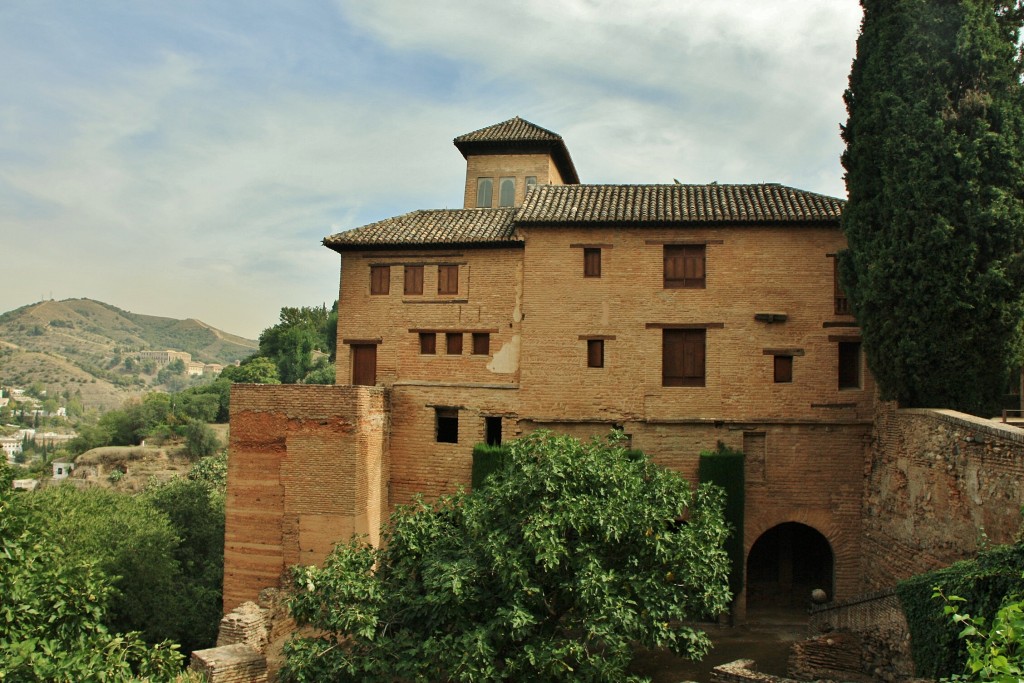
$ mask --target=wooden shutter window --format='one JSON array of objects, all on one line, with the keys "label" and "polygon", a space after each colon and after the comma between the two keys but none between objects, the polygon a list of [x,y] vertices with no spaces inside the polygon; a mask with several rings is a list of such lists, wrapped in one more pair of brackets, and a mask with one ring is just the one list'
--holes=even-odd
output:
[{"label": "wooden shutter window", "polygon": [[371,266],[371,278],[370,291],[371,295],[385,295],[389,294],[390,278],[390,266],[384,266],[379,265],[375,266]]},{"label": "wooden shutter window", "polygon": [[459,265],[438,265],[438,294],[458,294]]},{"label": "wooden shutter window", "polygon": [[597,278],[601,277],[601,248],[584,248],[584,277],[593,277]]},{"label": "wooden shutter window", "polygon": [[473,355],[489,355],[489,333],[472,333],[472,351]]},{"label": "wooden shutter window", "polygon": [[706,258],[706,250],[705,245],[664,245],[664,288],[706,288],[705,274]]},{"label": "wooden shutter window", "polygon": [[446,333],[446,351],[448,355],[461,355],[463,350],[463,333]]},{"label": "wooden shutter window", "polygon": [[420,351],[421,355],[432,355],[436,354],[436,333],[425,333],[419,333]]},{"label": "wooden shutter window", "polygon": [[774,355],[774,383],[792,383],[793,361],[793,356],[789,355]]},{"label": "wooden shutter window", "polygon": [[351,344],[352,364],[352,385],[364,385],[371,386],[376,384],[376,353],[377,347],[373,344]]},{"label": "wooden shutter window", "polygon": [[423,295],[423,265],[411,266],[404,266],[404,295]]},{"label": "wooden shutter window", "polygon": [[587,367],[594,368],[604,368],[604,340],[598,339],[591,339],[587,341]]},{"label": "wooden shutter window", "polygon": [[682,386],[701,387],[705,386],[705,355],[706,329],[663,329],[663,386]]}]

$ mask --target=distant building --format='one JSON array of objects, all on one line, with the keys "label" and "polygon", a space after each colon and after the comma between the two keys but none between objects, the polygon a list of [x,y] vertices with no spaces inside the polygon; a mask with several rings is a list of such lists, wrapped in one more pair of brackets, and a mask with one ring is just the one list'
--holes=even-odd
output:
[{"label": "distant building", "polygon": [[35,479],[17,479],[12,481],[12,488],[18,490],[34,491],[39,485],[39,481]]},{"label": "distant building", "polygon": [[203,368],[203,374],[220,374],[224,367],[222,364],[205,364]]},{"label": "distant building", "polygon": [[190,353],[170,350],[162,351],[141,351],[138,355],[140,361],[152,361],[159,366],[164,366],[176,360],[180,360],[187,365],[193,361]]},{"label": "distant building", "polygon": [[67,478],[74,469],[74,464],[69,462],[52,462],[53,474],[53,480],[62,480]]},{"label": "distant building", "polygon": [[15,460],[15,456],[23,452],[23,440],[13,436],[10,437],[0,437],[0,449],[2,449],[10,463]]},{"label": "distant building", "polygon": [[195,361],[190,361],[186,363],[186,371],[189,376],[202,376],[204,373],[205,364],[201,362]]}]

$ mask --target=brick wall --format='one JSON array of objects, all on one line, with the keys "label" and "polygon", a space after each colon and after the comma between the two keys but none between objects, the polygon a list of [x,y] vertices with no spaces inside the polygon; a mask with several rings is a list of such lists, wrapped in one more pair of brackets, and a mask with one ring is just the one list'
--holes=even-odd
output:
[{"label": "brick wall", "polygon": [[890,403],[879,403],[871,465],[867,478],[864,500],[864,550],[863,573],[866,590],[882,590],[909,576],[942,567],[975,554],[984,535],[993,543],[1012,543],[1020,525],[1020,510],[1024,502],[1024,489],[1019,485],[1024,476],[1024,430],[949,410],[900,410]]},{"label": "brick wall", "polygon": [[525,179],[528,175],[535,177],[538,184],[564,184],[556,165],[548,154],[481,154],[471,155],[467,160],[467,170],[464,200],[464,208],[477,208],[477,198],[478,178],[487,177],[493,179],[492,207],[499,207],[499,182],[501,177],[514,177],[516,185],[515,190],[515,206],[521,206],[526,192]]},{"label": "brick wall", "polygon": [[277,585],[287,565],[320,563],[336,541],[347,540],[353,533],[368,534],[372,542],[378,541],[380,524],[387,512],[387,483],[390,473],[387,457],[388,411],[386,390],[375,387],[290,385],[236,385],[232,387],[225,546],[224,606],[226,612],[257,595],[261,588]]}]

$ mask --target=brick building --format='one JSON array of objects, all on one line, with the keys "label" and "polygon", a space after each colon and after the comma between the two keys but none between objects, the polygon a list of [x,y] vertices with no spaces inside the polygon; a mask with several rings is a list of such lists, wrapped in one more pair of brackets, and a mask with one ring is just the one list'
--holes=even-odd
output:
[{"label": "brick building", "polygon": [[812,587],[824,588],[832,598],[850,597],[860,589],[861,498],[874,403],[874,384],[863,362],[858,329],[835,282],[835,254],[846,245],[840,228],[841,200],[775,184],[735,185],[583,185],[563,139],[517,117],[454,139],[467,167],[463,209],[419,210],[331,236],[323,242],[342,256],[335,387],[236,387],[233,396],[224,607],[230,609],[276,579],[288,563],[320,561],[333,543],[354,531],[372,534],[394,504],[469,486],[472,446],[546,428],[584,437],[619,429],[655,460],[696,481],[699,453],[721,442],[745,452],[747,590],[736,599],[736,612],[778,601],[805,601]]}]

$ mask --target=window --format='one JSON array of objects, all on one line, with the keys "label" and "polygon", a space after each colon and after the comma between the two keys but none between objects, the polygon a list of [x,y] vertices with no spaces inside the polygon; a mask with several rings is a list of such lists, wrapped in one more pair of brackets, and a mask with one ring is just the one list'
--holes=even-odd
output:
[{"label": "window", "polygon": [[352,364],[352,385],[366,385],[371,386],[376,384],[376,345],[372,344],[351,344]]},{"label": "window", "polygon": [[838,389],[860,389],[861,383],[860,342],[838,342]]},{"label": "window", "polygon": [[705,245],[664,245],[664,288],[705,288]]},{"label": "window", "polygon": [[472,351],[473,355],[489,355],[489,333],[472,333]]},{"label": "window", "polygon": [[423,295],[423,265],[417,265],[413,266],[407,265],[404,268],[404,295]]},{"label": "window", "polygon": [[774,383],[792,383],[793,359],[793,355],[774,355]]},{"label": "window", "polygon": [[496,446],[501,445],[502,441],[502,421],[501,417],[495,416],[487,416],[485,419],[485,441],[487,445]]},{"label": "window", "polygon": [[601,248],[583,248],[584,258],[584,277],[590,277],[599,278],[601,275]]},{"label": "window", "polygon": [[600,368],[604,367],[604,340],[600,339],[591,339],[587,341],[587,367],[594,368]]},{"label": "window", "polygon": [[435,419],[436,441],[439,443],[458,443],[458,408],[435,408]]},{"label": "window", "polygon": [[459,332],[446,333],[446,353],[449,355],[461,355],[463,348],[463,334]]},{"label": "window", "polygon": [[459,265],[438,265],[438,294],[458,294]]},{"label": "window", "polygon": [[515,177],[502,177],[499,182],[499,207],[510,207],[514,206],[515,194]]},{"label": "window", "polygon": [[845,293],[840,286],[839,273],[839,258],[834,256],[833,261],[834,306],[834,313],[837,315],[851,315],[850,305]]},{"label": "window", "polygon": [[537,185],[537,176],[526,176],[525,181],[525,186],[526,192]]},{"label": "window", "polygon": [[706,329],[663,329],[663,386],[690,386],[701,387],[705,386],[705,351]]},{"label": "window", "polygon": [[379,265],[375,266],[371,266],[371,278],[370,291],[371,295],[385,295],[389,294],[390,276],[390,266],[384,266]]},{"label": "window", "polygon": [[419,332],[420,354],[425,355],[432,355],[436,354],[436,334],[432,332]]},{"label": "window", "polygon": [[493,199],[493,178],[478,178],[477,197],[477,202],[476,206],[479,208],[491,208]]}]

